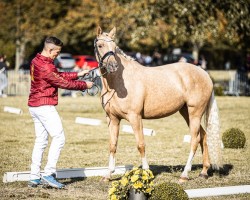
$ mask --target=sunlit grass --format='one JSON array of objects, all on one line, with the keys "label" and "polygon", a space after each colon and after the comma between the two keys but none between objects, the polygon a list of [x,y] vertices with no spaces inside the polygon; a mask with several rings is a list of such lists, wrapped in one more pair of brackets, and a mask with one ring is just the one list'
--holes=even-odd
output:
[{"label": "sunlit grass", "polygon": [[[99,167],[108,165],[109,143],[109,135],[106,120],[106,115],[101,106],[99,97],[91,97],[90,96],[74,98],[60,97],[57,109],[62,119],[66,137],[66,143],[58,163],[58,168],[68,168]],[[197,178],[201,170],[202,156],[199,148],[194,160],[194,168],[190,175],[191,180],[183,185],[184,189],[238,185],[250,184],[250,172],[249,168],[250,158],[250,149],[249,145],[250,135],[250,115],[249,111],[250,103],[250,98],[244,97],[216,97],[220,111],[221,133],[234,126],[240,129],[246,134],[247,142],[245,149],[223,149],[223,155],[224,163],[232,167],[228,175],[220,177],[215,174],[207,180]],[[4,172],[25,171],[30,170],[31,155],[34,142],[34,127],[33,122],[28,112],[27,101],[27,97],[9,97],[0,99],[0,168],[1,176],[3,177]],[[183,136],[188,133],[188,128],[182,117],[177,113],[167,118],[155,120],[144,120],[144,128],[153,128],[156,132],[156,136],[145,136],[146,144],[146,152],[149,163],[154,171],[157,172],[155,181],[158,182],[166,181],[177,182],[181,173],[181,171],[186,162],[189,152],[189,143],[183,143]],[[68,190],[29,189],[26,182],[4,183],[0,182],[0,199],[41,199],[45,198],[56,199],[106,199],[108,188],[110,183],[100,183],[100,177],[95,177],[84,179],[70,179],[61,180],[67,184]],[[132,164],[137,166],[141,164],[138,152],[133,134],[120,132],[116,160],[118,165]],[[101,126],[91,126],[76,124],[75,117],[80,117],[93,118],[102,120]],[[3,106],[10,106],[19,108],[23,110],[23,115],[17,115],[3,112]],[[233,195],[229,197],[211,197],[206,199],[245,199],[250,198],[250,195]],[[48,150],[47,148],[44,158],[43,167],[44,167]],[[129,124],[124,119],[121,124]]]}]

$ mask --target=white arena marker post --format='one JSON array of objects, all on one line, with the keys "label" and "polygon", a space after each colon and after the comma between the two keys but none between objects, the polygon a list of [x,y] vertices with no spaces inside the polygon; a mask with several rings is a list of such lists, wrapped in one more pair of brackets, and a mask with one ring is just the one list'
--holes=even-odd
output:
[{"label": "white arena marker post", "polygon": [[[186,143],[190,143],[191,139],[191,135],[184,135],[183,142]],[[222,141],[221,142],[221,147],[223,150],[224,146],[224,145]]]},{"label": "white arena marker post", "polygon": [[[149,136],[155,136],[156,134],[156,133],[153,129],[143,128],[143,134]],[[122,131],[125,132],[130,133],[134,133],[132,127],[129,125],[123,125],[122,127]]]},{"label": "white arena marker post", "polygon": [[183,142],[190,143],[191,139],[191,135],[184,135],[184,137]]},{"label": "white arena marker post", "polygon": [[7,106],[4,106],[4,112],[7,112],[15,114],[21,114],[19,115],[23,114],[23,111],[21,109]]},{"label": "white arena marker post", "polygon": [[[183,142],[186,143],[190,143],[191,139],[191,135],[184,135]],[[224,145],[222,141],[221,142],[221,147],[223,150],[224,146]]]},{"label": "white arena marker post", "polygon": [[96,119],[84,118],[80,117],[76,117],[75,122],[75,123],[87,125],[91,125],[96,126],[101,125],[101,120]]}]

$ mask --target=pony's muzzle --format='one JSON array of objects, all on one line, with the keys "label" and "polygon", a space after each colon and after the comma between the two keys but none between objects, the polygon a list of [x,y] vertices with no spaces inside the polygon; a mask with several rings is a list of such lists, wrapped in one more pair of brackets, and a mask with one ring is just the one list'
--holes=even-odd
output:
[{"label": "pony's muzzle", "polygon": [[115,61],[110,61],[108,64],[107,68],[109,68],[107,70],[111,73],[115,72],[116,70],[117,72],[118,67],[118,63]]}]

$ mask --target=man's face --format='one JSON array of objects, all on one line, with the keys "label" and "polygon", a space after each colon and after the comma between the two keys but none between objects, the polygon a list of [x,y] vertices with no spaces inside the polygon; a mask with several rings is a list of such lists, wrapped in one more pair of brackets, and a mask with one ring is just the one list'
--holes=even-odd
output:
[{"label": "man's face", "polygon": [[49,50],[49,57],[54,60],[60,53],[61,51],[61,47],[53,45],[54,47],[50,49]]}]

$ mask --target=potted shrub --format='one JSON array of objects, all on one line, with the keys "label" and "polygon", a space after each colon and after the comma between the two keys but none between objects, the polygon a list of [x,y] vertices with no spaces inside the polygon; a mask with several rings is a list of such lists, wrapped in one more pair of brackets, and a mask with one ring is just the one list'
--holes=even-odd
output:
[{"label": "potted shrub", "polygon": [[112,186],[109,190],[109,199],[112,200],[117,200],[136,199],[141,200],[148,199],[148,197],[152,195],[151,194],[153,190],[153,182],[154,176],[151,170],[145,170],[141,168],[135,167],[131,170],[126,172],[120,180],[112,182]]}]

